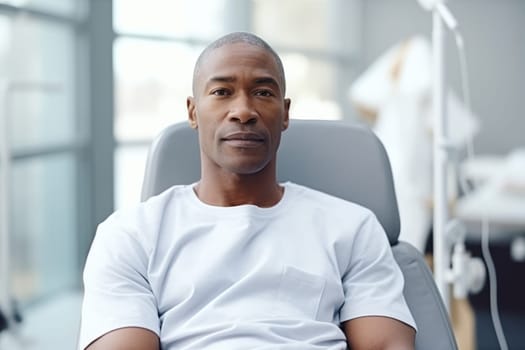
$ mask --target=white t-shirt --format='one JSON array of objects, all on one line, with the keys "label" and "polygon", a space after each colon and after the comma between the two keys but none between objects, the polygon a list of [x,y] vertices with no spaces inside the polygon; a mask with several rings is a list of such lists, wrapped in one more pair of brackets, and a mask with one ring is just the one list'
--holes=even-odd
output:
[{"label": "white t-shirt", "polygon": [[346,349],[346,339],[339,325],[343,321],[366,315],[382,315],[400,320],[415,328],[415,324],[402,294],[404,281],[400,270],[394,259],[385,233],[372,212],[357,205],[293,183],[285,183],[284,195],[279,203],[269,209],[248,205],[220,207],[205,204],[198,199],[191,186],[176,186],[131,209],[118,211],[99,226],[86,263],[84,274],[85,291],[79,348],[83,349],[95,339],[112,330],[130,326],[147,328],[160,336],[162,349],[228,349]]}]

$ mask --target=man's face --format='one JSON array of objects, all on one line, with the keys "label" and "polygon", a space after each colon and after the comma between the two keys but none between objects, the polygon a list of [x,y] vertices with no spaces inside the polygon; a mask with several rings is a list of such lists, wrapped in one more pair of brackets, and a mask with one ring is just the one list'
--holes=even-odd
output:
[{"label": "man's face", "polygon": [[280,142],[281,132],[287,128],[288,124],[290,100],[285,98],[278,66],[273,56],[263,48],[245,43],[235,43],[226,45],[213,50],[205,56],[195,80],[194,97],[187,100],[190,125],[198,129],[203,165],[207,169],[220,169],[237,174],[254,174],[266,168],[271,162],[275,162],[275,156]]}]

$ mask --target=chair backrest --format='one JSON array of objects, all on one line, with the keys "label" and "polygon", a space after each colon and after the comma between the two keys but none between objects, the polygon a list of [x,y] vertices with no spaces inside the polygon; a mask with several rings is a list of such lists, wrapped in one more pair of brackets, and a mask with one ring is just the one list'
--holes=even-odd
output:
[{"label": "chair backrest", "polygon": [[[320,190],[367,207],[375,213],[386,232],[393,249],[394,255],[403,272],[405,279],[404,295],[418,326],[418,332],[416,336],[416,349],[457,349],[447,313],[430,271],[419,251],[405,242],[398,242],[400,226],[397,204],[389,161],[383,146],[379,140],[367,127],[342,121],[333,121],[291,120],[289,129],[283,133],[278,156],[277,172],[279,181],[288,180]],[[176,184],[191,184],[200,178],[199,147],[197,133],[184,122],[167,127],[153,142],[148,157],[142,191],[142,201]]]}]

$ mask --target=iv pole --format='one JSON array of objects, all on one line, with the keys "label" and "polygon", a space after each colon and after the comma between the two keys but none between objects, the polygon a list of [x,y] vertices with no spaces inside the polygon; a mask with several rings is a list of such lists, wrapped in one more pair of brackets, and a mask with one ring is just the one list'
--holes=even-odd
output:
[{"label": "iv pole", "polygon": [[433,23],[432,36],[433,58],[432,66],[433,74],[433,86],[432,90],[433,106],[434,140],[433,138],[434,170],[434,199],[433,234],[434,278],[443,299],[445,305],[448,309],[450,305],[450,298],[446,276],[446,272],[450,264],[450,247],[448,247],[446,236],[446,224],[448,220],[447,185],[447,153],[446,144],[447,136],[446,132],[447,128],[447,115],[445,93],[446,86],[445,81],[445,60],[444,53],[445,31],[443,19],[436,6],[432,8]]},{"label": "iv pole", "polygon": [[445,305],[448,311],[450,304],[450,296],[447,277],[451,260],[450,247],[447,238],[448,206],[447,199],[447,161],[448,157],[447,142],[447,121],[445,67],[445,24],[453,30],[458,25],[444,4],[444,0],[418,0],[419,4],[426,10],[432,12],[432,101],[434,133],[433,138],[433,200],[434,204],[433,215],[433,258],[434,278]]},{"label": "iv pole", "polygon": [[458,24],[454,17],[445,5],[445,0],[418,0],[421,6],[432,12],[433,23],[432,36],[432,47],[433,51],[432,62],[432,100],[434,133],[433,142],[434,193],[433,234],[434,278],[446,308],[450,311],[450,285],[453,285],[454,297],[459,298],[465,298],[469,292],[478,293],[485,281],[485,271],[481,259],[472,257],[466,250],[464,245],[465,227],[459,220],[450,220],[448,206],[448,161],[450,153],[456,148],[448,139],[448,128],[447,95],[445,73],[445,29],[449,29],[454,32],[457,41],[462,43],[461,36],[458,31]]}]

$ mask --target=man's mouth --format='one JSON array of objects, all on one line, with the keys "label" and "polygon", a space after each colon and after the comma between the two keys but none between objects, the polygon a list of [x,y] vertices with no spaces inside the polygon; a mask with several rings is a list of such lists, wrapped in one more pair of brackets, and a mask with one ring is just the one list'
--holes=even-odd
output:
[{"label": "man's mouth", "polygon": [[232,147],[247,148],[254,148],[260,146],[265,140],[264,136],[257,133],[251,132],[235,132],[227,134],[222,140]]}]

